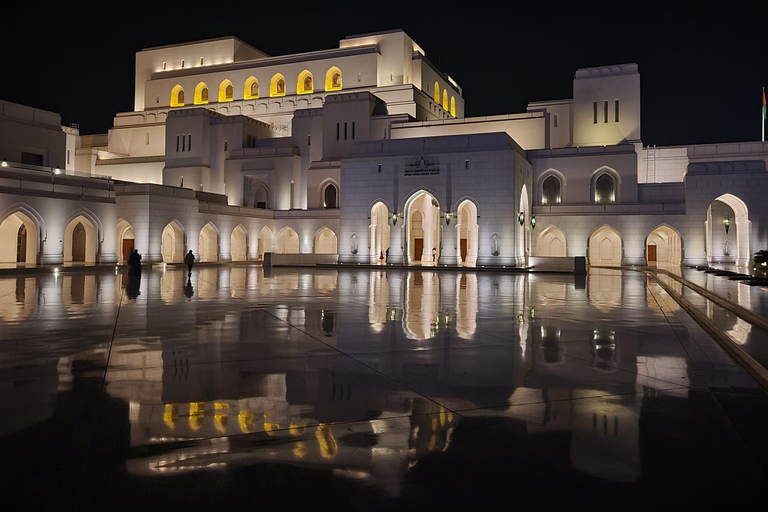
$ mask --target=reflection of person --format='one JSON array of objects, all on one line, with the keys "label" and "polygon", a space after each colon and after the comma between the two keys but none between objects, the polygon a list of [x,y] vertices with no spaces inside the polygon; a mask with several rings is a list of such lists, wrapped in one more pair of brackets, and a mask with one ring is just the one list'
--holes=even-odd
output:
[{"label": "reflection of person", "polygon": [[129,275],[141,275],[141,261],[142,257],[138,252],[135,248],[128,258],[129,271]]},{"label": "reflection of person", "polygon": [[191,277],[188,277],[188,280],[185,286],[184,291],[186,297],[190,299],[192,298],[194,294],[194,290],[191,281]]},{"label": "reflection of person", "polygon": [[127,281],[126,286],[126,293],[129,299],[136,299],[140,294],[140,283],[141,279],[140,274],[129,272]]},{"label": "reflection of person", "polygon": [[436,248],[433,247],[432,252],[432,260],[434,264],[436,261]]},{"label": "reflection of person", "polygon": [[184,263],[188,266],[189,274],[187,274],[191,276],[192,268],[195,261],[195,258],[191,249],[189,251],[185,257]]},{"label": "reflection of person", "polygon": [[385,263],[388,263],[389,250],[389,246],[386,250],[385,257]]}]

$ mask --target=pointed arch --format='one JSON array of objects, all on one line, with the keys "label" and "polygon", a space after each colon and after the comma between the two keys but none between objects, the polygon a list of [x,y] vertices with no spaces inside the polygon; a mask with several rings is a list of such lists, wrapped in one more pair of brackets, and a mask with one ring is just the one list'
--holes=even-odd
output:
[{"label": "pointed arch", "polygon": [[530,254],[531,238],[530,225],[531,213],[529,196],[526,184],[523,184],[520,195],[519,204],[519,214],[522,214],[523,221],[521,226],[519,221],[514,223],[518,235],[517,240],[516,255],[519,260],[520,264],[527,265],[527,259]]},{"label": "pointed arch", "polygon": [[340,189],[338,183],[333,178],[327,178],[320,183],[320,201],[323,208],[330,209],[338,209],[339,207]]},{"label": "pointed arch", "polygon": [[290,227],[286,226],[277,234],[277,245],[278,243],[277,252],[280,254],[300,254],[300,243],[298,234]]},{"label": "pointed arch", "polygon": [[185,229],[179,221],[174,219],[167,224],[161,233],[161,254],[164,263],[180,263],[184,261],[185,253]]},{"label": "pointed arch", "polygon": [[72,213],[67,217],[63,243],[64,243],[64,262],[69,263],[73,262],[94,263],[97,261],[98,253],[98,244],[102,237],[103,227],[97,217],[90,210],[83,208]]},{"label": "pointed arch", "polygon": [[460,264],[464,266],[475,266],[477,261],[479,242],[479,226],[477,221],[478,213],[476,201],[470,198],[466,198],[460,202],[455,211],[456,215],[457,253],[457,257]]},{"label": "pointed arch", "polygon": [[334,66],[329,68],[326,74],[325,85],[325,90],[326,92],[342,90],[342,76],[341,71],[338,67]]},{"label": "pointed arch", "polygon": [[259,98],[259,81],[253,76],[251,76],[245,81],[243,99],[255,99]]},{"label": "pointed arch", "polygon": [[441,100],[439,83],[435,80],[433,92],[434,96],[433,97],[436,104],[440,105]]},{"label": "pointed arch", "polygon": [[117,235],[116,239],[117,243],[116,252],[118,256],[118,262],[123,264],[127,262],[128,257],[135,247],[135,232],[130,223],[121,218],[117,223]]},{"label": "pointed arch", "polygon": [[590,266],[621,266],[623,255],[623,244],[621,234],[614,227],[607,225],[603,225],[595,230],[589,238],[588,258]]},{"label": "pointed arch", "polygon": [[646,239],[646,261],[649,266],[660,263],[676,265],[680,265],[682,261],[682,238],[679,232],[667,224],[661,224],[650,231]]},{"label": "pointed arch", "polygon": [[229,79],[225,79],[219,84],[218,97],[218,102],[229,102],[234,100],[234,88],[232,83]]},{"label": "pointed arch", "polygon": [[42,230],[41,227],[42,219],[37,212],[22,203],[18,203],[6,209],[0,214],[0,263],[10,263],[35,264],[39,262],[39,255]]},{"label": "pointed arch", "polygon": [[445,111],[449,111],[448,97],[447,88],[443,90],[442,102],[442,106]]},{"label": "pointed arch", "polygon": [[201,262],[213,262],[218,261],[219,249],[219,240],[218,242],[219,233],[218,228],[212,222],[208,222],[201,229],[198,242],[199,242],[198,247],[199,258]]},{"label": "pointed arch", "polygon": [[620,202],[620,194],[621,176],[617,171],[610,167],[606,166],[602,166],[593,172],[591,178],[591,199],[594,204],[611,204]]},{"label": "pointed arch", "polygon": [[206,83],[201,81],[197,85],[195,89],[194,98],[194,104],[196,105],[207,104],[209,101],[209,89]]},{"label": "pointed arch", "polygon": [[[561,204],[565,202],[566,187],[567,181],[566,176],[558,170],[553,168],[549,168],[540,175],[537,180],[537,198],[540,204],[544,205]],[[553,182],[550,178],[557,181]]]},{"label": "pointed arch", "polygon": [[232,231],[230,238],[230,252],[232,261],[247,261],[248,249],[248,240],[247,231],[242,224],[238,224]]},{"label": "pointed arch", "polygon": [[276,73],[272,78],[270,84],[270,97],[277,97],[286,95],[286,82],[284,76],[280,73]]},{"label": "pointed arch", "polygon": [[436,264],[439,260],[441,251],[440,234],[440,205],[437,196],[422,187],[412,194],[405,203],[405,213],[407,249],[407,260],[409,264],[426,265]]},{"label": "pointed arch", "polygon": [[314,89],[313,76],[311,72],[305,69],[298,75],[297,84],[297,94],[305,94],[312,93]]},{"label": "pointed arch", "polygon": [[547,257],[567,257],[567,243],[565,234],[559,227],[552,225],[542,231],[537,238],[536,251],[536,256]]},{"label": "pointed arch", "polygon": [[450,103],[450,113],[452,117],[456,117],[456,106],[455,97],[453,96],[451,96]]},{"label": "pointed arch", "polygon": [[170,107],[181,107],[185,105],[184,89],[181,85],[177,84],[172,88],[170,102]]},{"label": "pointed arch", "polygon": [[272,232],[268,226],[263,226],[259,232],[258,239],[258,259],[263,261],[263,256],[265,252],[273,252],[273,236]]},{"label": "pointed arch", "polygon": [[[745,202],[733,194],[725,193],[715,198],[710,204],[707,210],[707,217],[705,222],[706,234],[706,254],[710,263],[719,259],[734,260],[737,266],[747,266],[752,258],[751,241],[751,223],[747,206]],[[718,202],[725,204],[731,211],[724,215],[722,210],[718,215],[716,209],[713,213],[713,207]],[[726,218],[729,223],[729,232],[723,233],[723,228]],[[735,248],[731,242],[735,237]]]},{"label": "pointed arch", "polygon": [[325,225],[316,232],[316,233],[313,239],[313,253],[318,254],[338,254],[338,241],[336,233]]},{"label": "pointed arch", "polygon": [[380,255],[386,256],[390,246],[389,208],[382,200],[377,200],[370,208],[370,223],[369,228],[370,238],[369,246],[370,244],[369,262],[373,264],[380,263]]}]

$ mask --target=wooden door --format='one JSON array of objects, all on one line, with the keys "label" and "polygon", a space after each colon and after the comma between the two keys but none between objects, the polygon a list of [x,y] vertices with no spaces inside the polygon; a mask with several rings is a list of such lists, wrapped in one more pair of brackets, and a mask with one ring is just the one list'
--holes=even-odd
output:
[{"label": "wooden door", "polygon": [[468,240],[466,239],[461,239],[460,242],[460,250],[461,260],[463,264],[467,261],[468,249]]},{"label": "wooden door", "polygon": [[424,242],[423,238],[414,238],[414,253],[412,256],[412,262],[420,262],[423,256]]},{"label": "wooden door", "polygon": [[657,262],[657,246],[655,245],[649,245],[647,248],[647,259],[648,263],[653,262]]},{"label": "wooden door", "polygon": [[134,244],[135,240],[133,239],[123,239],[123,245],[122,249],[123,261],[127,263],[128,259],[134,248]]}]

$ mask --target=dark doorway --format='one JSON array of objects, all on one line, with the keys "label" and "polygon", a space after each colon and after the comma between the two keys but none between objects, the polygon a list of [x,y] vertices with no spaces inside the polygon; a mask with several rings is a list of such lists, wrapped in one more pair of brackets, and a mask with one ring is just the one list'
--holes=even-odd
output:
[{"label": "dark doorway", "polygon": [[19,229],[17,237],[17,263],[26,263],[27,247],[27,232],[26,227],[23,223]]},{"label": "dark doorway", "polygon": [[468,253],[468,240],[466,239],[461,239],[460,242],[460,249],[461,259],[462,263],[466,262]]},{"label": "dark doorway", "polygon": [[86,230],[80,221],[74,228],[72,238],[72,262],[85,262],[86,244]]},{"label": "dark doorway", "polygon": [[423,238],[414,238],[414,253],[412,257],[412,263],[420,263],[423,256],[424,242]]}]

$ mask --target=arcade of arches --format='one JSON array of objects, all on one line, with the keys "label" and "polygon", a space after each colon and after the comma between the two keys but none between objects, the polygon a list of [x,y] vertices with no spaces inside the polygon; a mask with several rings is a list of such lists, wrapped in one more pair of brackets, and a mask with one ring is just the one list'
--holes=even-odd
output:
[{"label": "arcade of arches", "polygon": [[681,238],[678,232],[668,226],[664,225],[655,229],[648,235],[646,243],[646,260],[648,265],[655,265],[659,263],[665,263],[675,265],[680,265],[682,260],[682,245]]}]

